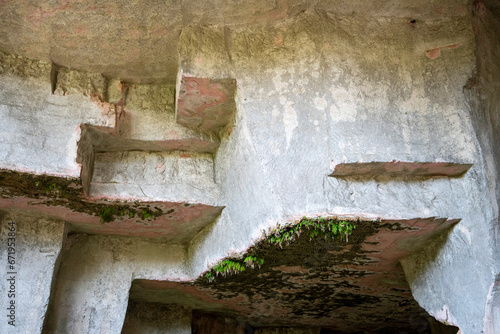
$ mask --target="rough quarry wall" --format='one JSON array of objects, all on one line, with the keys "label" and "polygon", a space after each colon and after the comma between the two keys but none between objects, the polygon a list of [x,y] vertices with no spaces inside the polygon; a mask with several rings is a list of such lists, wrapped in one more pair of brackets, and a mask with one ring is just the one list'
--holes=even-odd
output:
[{"label": "rough quarry wall", "polygon": [[499,268],[500,262],[498,256],[499,252],[500,230],[499,212],[500,202],[500,185],[499,181],[500,169],[500,148],[498,144],[500,139],[500,114],[499,110],[500,100],[500,69],[498,61],[500,54],[499,36],[500,32],[500,7],[494,1],[476,1],[473,6],[472,21],[477,45],[476,49],[477,67],[476,77],[471,78],[469,84],[465,87],[464,91],[469,97],[471,114],[473,118],[476,132],[484,152],[484,158],[488,172],[489,196],[496,199],[496,205],[492,206],[497,213],[496,220],[492,222],[490,234],[494,237],[495,243],[493,250],[493,255],[495,262],[496,281],[492,283],[489,291],[485,317],[485,333],[495,333],[500,331],[500,319],[498,287],[500,283]]},{"label": "rough quarry wall", "polygon": [[[231,31],[231,48],[226,51],[223,29],[186,29],[181,36],[181,56],[184,72],[200,76],[225,76],[237,78],[238,86],[236,125],[229,140],[219,148],[216,160],[217,181],[221,184],[226,206],[218,223],[203,240],[193,243],[190,250],[195,272],[201,272],[207,262],[214,263],[212,255],[244,250],[251,238],[257,238],[262,230],[275,222],[306,214],[334,213],[391,218],[407,218],[429,216],[461,218],[461,222],[438,249],[431,248],[403,263],[416,300],[428,311],[440,320],[457,325],[468,334],[482,329],[487,292],[494,280],[492,225],[498,214],[493,208],[492,198],[483,198],[488,188],[484,163],[462,89],[475,70],[474,38],[467,14],[445,22],[419,22],[414,26],[403,19],[352,17],[334,20],[327,14],[320,20],[305,15],[292,24],[253,31]],[[463,178],[408,181],[391,179],[384,181],[328,178],[338,163],[394,160],[469,163],[474,165]],[[204,40],[219,40],[220,47],[214,51],[212,46],[204,52]],[[216,240],[231,240],[228,246]]]},{"label": "rough quarry wall", "polygon": [[[401,260],[412,294],[420,306],[439,321],[459,327],[463,333],[498,332],[498,211],[499,129],[498,10],[493,4],[478,2],[472,6],[460,5],[442,18],[442,12],[412,17],[406,12],[387,16],[380,12],[364,12],[360,4],[355,13],[324,4],[272,25],[226,26],[208,24],[184,26],[168,63],[179,61],[177,75],[166,65],[169,79],[161,83],[130,83],[126,74],[109,70],[106,78],[99,73],[76,71],[57,65],[2,53],[0,104],[0,169],[82,178],[84,193],[92,198],[178,203],[171,210],[186,210],[178,220],[164,211],[166,229],[150,231],[149,221],[136,223],[121,217],[125,225],[104,222],[84,211],[81,219],[66,211],[41,208],[32,216],[24,216],[11,208],[27,210],[29,201],[5,199],[0,208],[6,212],[2,221],[2,258],[6,258],[9,222],[15,220],[18,228],[19,277],[25,280],[17,286],[19,327],[13,329],[5,320],[0,325],[0,333],[42,332],[51,333],[110,333],[163,330],[172,333],[191,332],[185,309],[173,311],[180,317],[157,322],[144,316],[149,301],[128,301],[133,280],[192,281],[225,256],[244,251],[263,235],[261,231],[306,215],[399,219],[441,217],[461,220],[452,230],[428,242],[424,248]],[[209,125],[182,113],[182,101],[189,101],[190,88],[214,84],[233,102],[223,125]],[[432,172],[440,163],[468,167],[456,175]],[[44,234],[50,241],[50,258],[38,248]],[[418,175],[407,175],[412,163],[426,163]],[[394,161],[408,162],[407,168],[398,172]],[[41,226],[36,239],[29,237],[32,226]],[[3,309],[9,302],[6,291],[0,290]],[[142,235],[121,232],[140,227]],[[165,307],[154,305],[148,308],[160,314]],[[33,285],[41,301],[31,299]],[[335,176],[344,167],[350,172]],[[156,76],[154,69],[148,69],[148,75]],[[210,78],[211,84],[195,78]],[[53,188],[41,190],[50,196]],[[71,232],[65,240],[64,228]],[[204,206],[195,210],[191,204]]]}]

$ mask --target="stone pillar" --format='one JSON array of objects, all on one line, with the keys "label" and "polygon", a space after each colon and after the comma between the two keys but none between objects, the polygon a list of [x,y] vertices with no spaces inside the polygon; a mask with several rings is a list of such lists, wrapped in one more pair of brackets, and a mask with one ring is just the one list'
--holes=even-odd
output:
[{"label": "stone pillar", "polygon": [[109,239],[104,237],[83,235],[68,236],[52,299],[44,329],[44,333],[104,334],[121,333],[128,302],[128,297],[133,269],[123,260],[121,252],[124,249],[119,247]]},{"label": "stone pillar", "polygon": [[0,267],[1,278],[0,289],[0,306],[1,312],[0,333],[41,333],[44,319],[49,301],[51,286],[57,261],[61,250],[64,237],[64,222],[7,213],[0,211],[0,252],[1,256]]}]

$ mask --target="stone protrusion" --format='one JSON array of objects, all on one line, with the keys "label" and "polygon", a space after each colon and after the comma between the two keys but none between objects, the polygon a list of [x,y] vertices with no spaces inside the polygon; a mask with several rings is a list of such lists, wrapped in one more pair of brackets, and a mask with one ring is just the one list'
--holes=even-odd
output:
[{"label": "stone protrusion", "polygon": [[81,165],[81,171],[80,176],[82,183],[85,195],[89,195],[87,192],[90,188],[93,172],[94,163],[95,155],[94,148],[91,137],[87,134],[91,127],[84,125],[80,125],[81,134],[80,139],[78,143],[77,154],[76,162]]},{"label": "stone protrusion", "polygon": [[[170,163],[167,169],[170,174],[186,165],[196,166],[197,159],[193,157],[199,154],[214,154],[220,145],[219,134],[231,122],[236,108],[234,98],[236,90],[236,82],[232,79],[216,79],[183,77],[180,83],[176,110],[174,110],[175,98],[175,86],[166,84],[140,84],[128,85],[113,79],[106,82],[107,102],[96,101],[96,103],[113,106],[116,119],[115,127],[106,128],[83,124],[78,149],[78,161],[82,166],[82,180],[86,194],[90,194],[99,198],[144,199],[204,202],[215,203],[219,192],[213,182],[213,169],[205,181],[186,188],[193,190],[176,198],[171,197],[175,192],[173,188],[169,190],[159,184],[151,188],[146,184],[141,187],[138,182],[125,182],[129,185],[101,182],[95,182],[93,191],[92,184],[95,154],[109,152],[123,152],[114,154],[100,154],[100,158],[109,157],[140,156],[147,160],[155,154],[171,152],[186,152],[181,154],[168,155],[176,157],[175,167]],[[200,190],[208,191],[210,195],[198,194]],[[126,154],[126,151],[139,151],[143,153]],[[197,168],[191,175],[201,175]],[[178,180],[167,184],[175,185]],[[135,172],[127,176],[133,178]],[[150,167],[142,166],[140,170]],[[57,80],[58,87],[62,84]],[[166,195],[160,195],[166,190]]]},{"label": "stone protrusion", "polygon": [[106,102],[116,104],[120,103],[119,102],[124,100],[124,93],[126,85],[122,82],[119,80],[115,79],[111,79],[107,81],[106,94]]},{"label": "stone protrusion", "polygon": [[[135,279],[130,290],[130,298],[159,304],[176,304],[224,317],[231,317],[257,328],[256,332],[261,334],[284,333],[318,333],[320,328],[342,333],[374,332],[383,333],[388,326],[416,333],[427,328],[426,320],[432,320],[411,296],[411,290],[399,261],[421,250],[422,246],[440,247],[441,237],[449,233],[458,220],[429,218],[370,220],[366,219],[346,220],[333,216],[319,218],[306,224],[308,219],[270,229],[269,233],[249,247],[245,253],[232,254],[216,263],[193,282]],[[221,331],[204,331],[200,333],[223,333],[226,328],[217,321],[207,319],[204,326],[217,328]],[[348,223],[355,228],[331,235],[327,226],[346,227]],[[259,265],[247,265],[252,262],[252,258],[262,260]],[[276,319],[288,319],[278,323]],[[233,328],[232,333],[239,333]]]},{"label": "stone protrusion", "polygon": [[341,178],[354,177],[363,177],[367,178],[384,177],[422,177],[426,178],[435,177],[458,177],[462,176],[471,168],[472,164],[465,164],[446,162],[409,162],[393,161],[391,162],[348,163],[343,163],[336,165],[335,170],[328,176]]},{"label": "stone protrusion", "polygon": [[85,96],[97,96],[102,102],[104,99],[106,94],[107,82],[106,78],[98,73],[92,73],[61,67],[57,67],[57,76],[54,94],[64,95],[73,94],[82,94]]},{"label": "stone protrusion", "polygon": [[235,112],[236,107],[234,99],[236,91],[236,81],[233,79],[221,79],[199,78],[189,77],[183,76],[178,87],[178,99],[176,109],[176,118],[178,123],[187,127],[202,130],[200,131],[218,133],[230,122]]},{"label": "stone protrusion", "polygon": [[51,69],[51,63],[37,60],[33,60],[28,58],[16,55],[10,54],[0,51],[0,74],[6,73],[10,73],[18,75],[24,77],[43,77],[49,80]]}]

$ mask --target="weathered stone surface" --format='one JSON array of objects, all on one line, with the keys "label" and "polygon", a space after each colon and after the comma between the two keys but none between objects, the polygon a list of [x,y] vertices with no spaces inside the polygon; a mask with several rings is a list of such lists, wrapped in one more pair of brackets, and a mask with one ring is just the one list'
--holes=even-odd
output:
[{"label": "weathered stone surface", "polygon": [[485,324],[484,332],[489,334],[494,333],[500,331],[500,310],[497,305],[500,305],[500,275],[498,275],[496,280],[492,285],[487,300],[486,312],[484,320],[484,326]]},{"label": "weathered stone surface", "polygon": [[[500,247],[500,148],[498,144],[500,140],[499,126],[500,122],[500,114],[497,109],[500,104],[500,65],[497,60],[500,54],[500,43],[498,43],[498,36],[500,32],[500,9],[495,1],[484,0],[486,1],[475,1],[472,10],[472,24],[476,39],[476,45],[477,75],[469,80],[464,89],[475,129],[482,149],[488,185],[488,190],[485,194],[485,198],[491,202],[496,214],[492,224],[492,231],[495,242],[495,247],[492,254],[495,258],[495,271],[497,278],[500,271]],[[499,329],[499,321],[487,325]],[[500,301],[495,307],[500,307]]]},{"label": "weathered stone surface", "polygon": [[48,174],[80,177],[80,168],[76,161],[77,145],[80,135],[80,129],[79,124],[84,123],[102,126],[114,123],[114,115],[109,116],[109,109],[103,109],[89,97],[78,94],[64,96],[52,95],[50,88],[50,77],[25,79],[20,76],[4,72],[1,76],[0,85],[0,138],[0,168],[32,172],[38,174]]},{"label": "weathered stone surface", "polygon": [[41,214],[68,222],[68,232],[75,233],[102,234],[132,236],[162,240],[178,244],[187,244],[197,234],[216,220],[224,207],[194,203],[170,202],[147,202],[129,201],[128,203],[90,200],[84,196],[79,179],[44,176],[37,176],[0,170],[0,209],[11,210],[21,210],[39,215]]},{"label": "weathered stone surface", "polygon": [[[136,84],[132,85],[127,85],[126,103],[127,109],[138,110],[146,110],[153,111],[159,114],[174,113],[175,97],[175,85],[167,84]],[[150,125],[154,124],[154,122],[147,122],[149,119],[141,119],[141,117],[137,117],[137,121],[141,121]]]},{"label": "weathered stone surface", "polygon": [[50,79],[52,66],[50,62],[46,62],[37,60],[30,59],[19,55],[10,54],[0,51],[0,74],[6,73],[10,73],[18,75],[27,78],[34,77],[38,77],[46,80]]},{"label": "weathered stone surface", "polygon": [[120,80],[115,79],[111,79],[107,81],[106,94],[106,102],[116,104],[124,100],[124,96],[127,90],[127,85],[120,81]]},{"label": "weathered stone surface", "polygon": [[235,80],[229,79],[218,79],[183,77],[178,88],[178,100],[176,106],[176,121],[180,124],[192,128],[199,129],[205,132],[213,132],[217,133],[224,129],[229,124],[233,117],[236,108],[234,99],[236,90],[236,84]]},{"label": "weathered stone surface", "polygon": [[[3,261],[0,272],[3,281],[0,285],[0,305],[4,314],[3,318],[0,324],[0,331],[5,334],[30,333],[40,333],[48,305],[52,282],[56,272],[65,234],[63,221],[32,216],[24,214],[0,211],[0,253]],[[14,305],[13,314],[7,309]],[[13,320],[14,326],[7,322]],[[14,280],[6,281],[13,276]],[[12,319],[6,315],[14,315]]]},{"label": "weathered stone surface", "polygon": [[[211,231],[192,244],[193,264],[201,272],[206,268],[207,254],[220,253],[219,258],[233,250],[244,250],[252,239],[258,238],[261,229],[280,221],[308,213],[315,214],[324,213],[387,218],[407,218],[425,216],[462,218],[460,225],[449,236],[446,243],[435,256],[444,260],[424,267],[426,279],[410,287],[418,293],[417,301],[441,321],[446,321],[445,312],[436,312],[449,305],[448,313],[465,322],[455,322],[463,331],[473,333],[482,328],[483,317],[485,300],[493,279],[491,268],[494,261],[489,254],[474,247],[479,244],[492,251],[494,242],[490,233],[496,213],[489,201],[480,201],[488,186],[479,144],[470,120],[462,88],[475,70],[474,39],[466,12],[444,20],[424,20],[413,27],[402,17],[328,16],[321,18],[307,12],[288,24],[250,29],[231,29],[230,61],[224,62],[223,44],[203,47],[202,37],[211,34],[211,27],[183,31],[181,38],[181,70],[195,77],[232,77],[238,82],[236,104],[238,110],[234,128],[228,140],[222,142],[216,157],[216,182],[220,183],[226,206],[221,218]],[[472,163],[473,167],[460,179],[440,179],[406,182],[396,180],[380,183],[375,180],[356,182],[326,177],[336,164],[356,161],[445,161],[453,163]],[[426,50],[456,44],[461,43],[458,48],[443,48],[439,57],[430,60],[425,54]],[[466,307],[458,295],[482,295]],[[466,278],[459,273],[467,267],[467,276],[479,277],[473,286],[465,284]],[[226,249],[218,246],[218,240],[230,240]],[[463,276],[464,281],[450,286],[449,281]],[[455,258],[454,254],[463,254],[465,248],[472,255]],[[439,298],[431,291],[443,291]]]},{"label": "weathered stone surface", "polygon": [[283,20],[296,15],[310,6],[304,0],[283,1],[273,2],[254,0],[241,3],[227,0],[201,3],[191,1],[139,2],[119,3],[104,3],[99,0],[88,0],[75,2],[50,0],[43,3],[33,2],[22,3],[5,1],[0,4],[0,49],[10,52],[47,61],[51,60],[62,66],[104,74],[108,77],[118,78],[134,82],[175,82],[179,60],[176,50],[180,31],[187,26],[199,24],[206,25],[226,24],[233,26],[265,24]]},{"label": "weathered stone surface", "polygon": [[[496,328],[494,287],[500,271],[499,257],[498,108],[499,6],[492,1],[419,0],[410,2],[387,0],[342,2],[338,0],[302,1],[229,1],[103,2],[98,0],[29,2],[0,0],[0,48],[3,53],[0,79],[0,168],[81,178],[89,192],[96,153],[137,150],[129,156],[156,152],[185,151],[214,154],[214,182],[220,190],[219,202],[225,206],[206,211],[202,204],[185,213],[221,214],[214,224],[187,224],[182,228],[196,236],[169,239],[174,220],[158,221],[118,219],[103,225],[97,215],[59,205],[50,206],[23,194],[0,199],[0,207],[32,211],[63,218],[76,233],[137,233],[149,239],[158,233],[167,244],[188,244],[177,263],[139,277],[166,296],[172,288],[164,282],[190,290],[177,281],[195,279],[211,265],[231,253],[245,251],[267,228],[305,215],[344,215],[398,220],[419,217],[448,217],[462,220],[446,237],[418,241],[425,246],[417,251],[405,243],[402,252],[414,251],[403,263],[398,275],[412,294],[425,311],[441,321],[459,326],[463,333],[474,334]],[[154,90],[164,85],[172,87],[178,75],[191,78],[232,79],[239,85],[235,97],[236,114],[227,135],[213,136],[177,124],[170,99],[173,88]],[[403,178],[354,180],[327,177],[336,166],[350,162],[391,161],[445,162],[474,164],[463,177],[407,180]],[[123,321],[128,284],[117,284],[116,318],[88,323],[88,332],[106,331],[108,325]],[[69,70],[67,87],[76,87],[72,95],[50,95],[57,77],[51,62]],[[84,292],[68,304],[72,322],[82,318],[85,307],[98,302]],[[63,282],[71,269],[64,269],[61,284],[73,297],[81,294],[77,283]],[[99,252],[105,241],[93,244],[96,260],[110,256]],[[93,264],[84,264],[91,274],[108,275]],[[167,270],[181,267],[184,274],[166,278]],[[94,74],[100,83],[95,85],[79,71]],[[180,209],[183,203],[170,203],[161,209]],[[217,305],[206,298],[197,304],[202,307]],[[156,180],[156,171],[137,179]],[[147,256],[137,260],[146,267],[152,263]],[[69,258],[77,263],[86,254],[82,252]],[[104,206],[123,209],[124,203],[108,203]],[[57,188],[49,201],[66,201],[56,196]],[[338,311],[354,314],[353,307]],[[388,323],[384,317],[370,320]],[[18,55],[40,60],[31,61]]]},{"label": "weathered stone surface", "polygon": [[242,257],[233,256],[232,261],[241,261],[248,256],[264,259],[263,265],[237,272],[218,274],[212,281],[203,276],[193,283],[137,280],[133,282],[130,295],[133,299],[156,303],[175,304],[233,317],[254,327],[280,326],[287,327],[314,327],[313,331],[319,332],[320,327],[339,333],[353,333],[361,331],[387,332],[406,329],[411,333],[428,330],[427,316],[413,299],[399,260],[426,245],[435,243],[432,239],[439,235],[448,234],[451,228],[458,221],[442,219],[423,218],[408,220],[359,221],[353,223],[356,227],[348,238],[339,236],[333,241],[324,232],[315,237],[310,237],[310,230],[305,229],[291,241],[285,241],[279,245],[271,240],[269,235],[250,248]]},{"label": "weathered stone surface", "polygon": [[98,153],[95,157],[94,172],[89,195],[94,198],[120,199],[122,200],[139,199],[155,201],[202,203],[209,205],[220,205],[220,189],[214,182],[213,160],[211,155],[206,154],[180,153],[154,153],[133,151],[135,152],[120,152]]},{"label": "weathered stone surface", "polygon": [[60,95],[76,94],[82,94],[85,96],[94,96],[99,98],[99,100],[103,101],[106,95],[107,81],[100,73],[90,73],[57,66],[56,65],[54,82],[55,86],[53,93]]}]

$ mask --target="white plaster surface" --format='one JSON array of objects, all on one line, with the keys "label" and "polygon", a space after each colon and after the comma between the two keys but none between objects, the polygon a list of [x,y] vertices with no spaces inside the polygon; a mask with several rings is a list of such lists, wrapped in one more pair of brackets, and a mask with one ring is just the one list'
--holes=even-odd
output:
[{"label": "white plaster surface", "polygon": [[107,122],[107,117],[90,98],[77,94],[63,96],[51,94],[50,81],[36,78],[23,78],[10,74],[5,73],[0,75],[0,168],[34,173],[76,177],[80,177],[80,167],[76,162],[77,141],[79,140],[79,124],[86,123],[105,126]]}]

